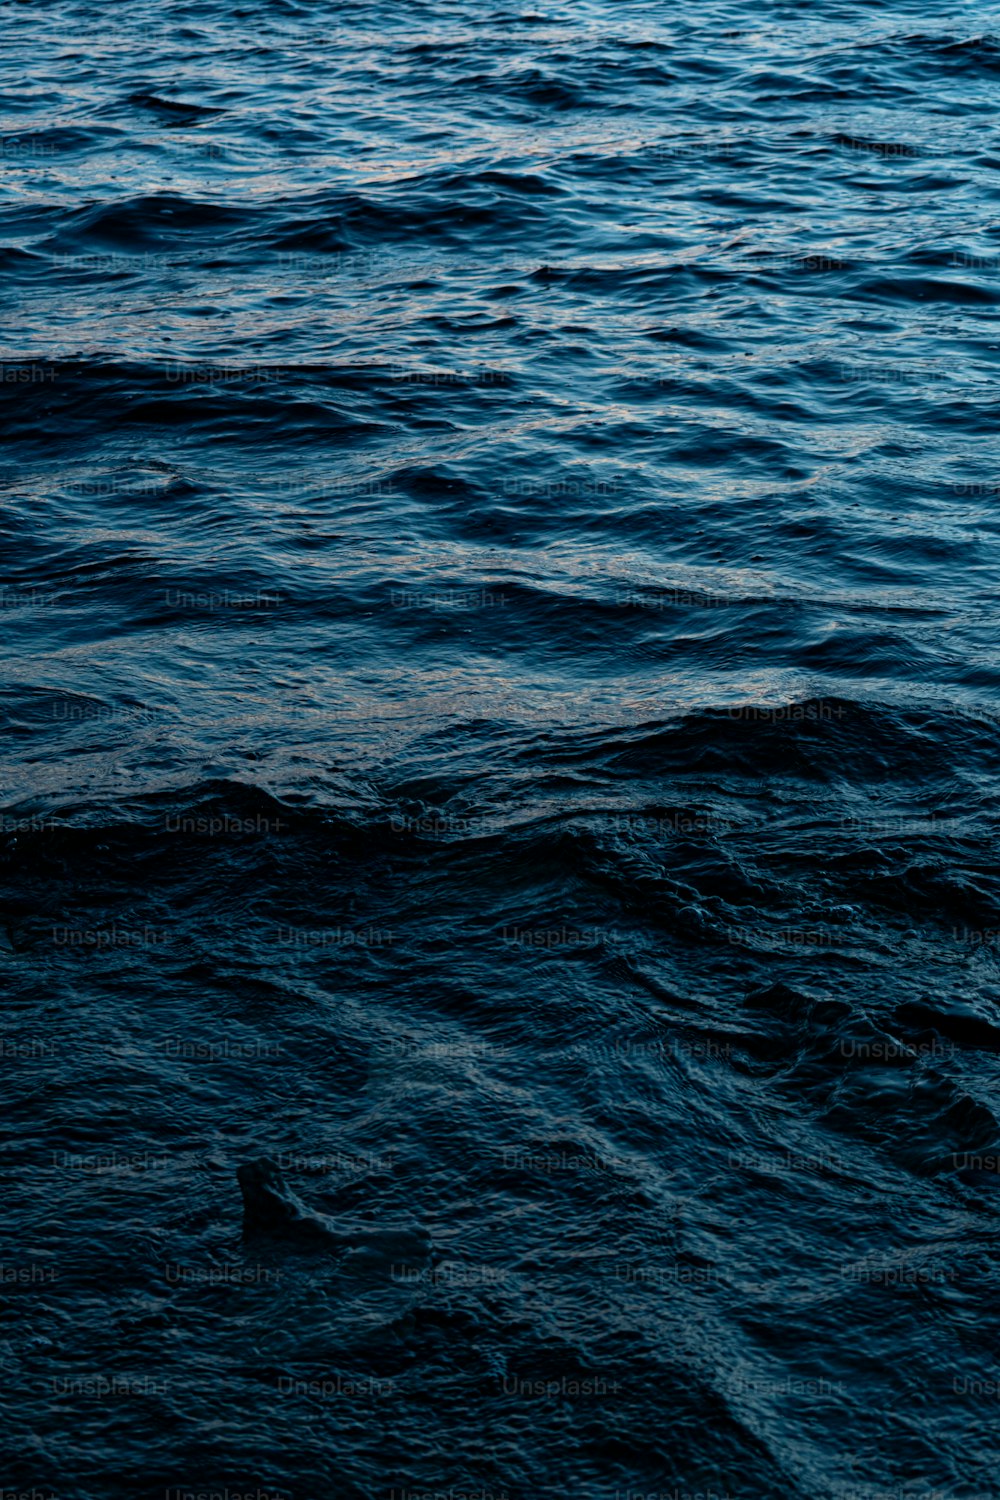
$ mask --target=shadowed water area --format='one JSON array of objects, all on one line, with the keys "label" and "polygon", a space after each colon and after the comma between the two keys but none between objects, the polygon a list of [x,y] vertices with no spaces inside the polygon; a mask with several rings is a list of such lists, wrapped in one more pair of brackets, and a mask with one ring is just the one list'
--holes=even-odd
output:
[{"label": "shadowed water area", "polygon": [[637,1500],[983,1500],[998,1493],[1000,1109],[997,351],[1000,346],[1000,6],[577,0],[537,12],[468,1],[76,4],[0,3],[0,952],[4,1234],[0,1251],[0,1487],[62,1500],[173,1500],[175,1491],[304,1500]]}]

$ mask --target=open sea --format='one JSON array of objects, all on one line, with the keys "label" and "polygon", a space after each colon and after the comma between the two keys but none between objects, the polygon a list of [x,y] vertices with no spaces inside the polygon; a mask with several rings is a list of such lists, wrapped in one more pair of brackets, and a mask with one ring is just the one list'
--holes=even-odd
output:
[{"label": "open sea", "polygon": [[483,0],[91,0],[0,2],[0,1148],[0,1500],[994,1500],[1000,1493],[1000,365],[1000,3],[922,6],[907,0],[557,0],[534,11]]}]

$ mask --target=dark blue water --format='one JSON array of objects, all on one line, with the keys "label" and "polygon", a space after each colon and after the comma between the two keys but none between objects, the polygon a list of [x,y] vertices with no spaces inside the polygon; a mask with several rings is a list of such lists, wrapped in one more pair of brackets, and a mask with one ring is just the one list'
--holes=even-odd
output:
[{"label": "dark blue water", "polygon": [[[579,0],[535,13],[468,0],[91,5],[1,3],[0,619],[3,629],[0,908],[3,1079],[0,1489],[72,1500],[177,1500],[189,1493],[291,1500],[686,1500],[983,1500],[998,1493],[1000,1178],[1000,695],[997,426],[1000,277],[1000,7]],[[237,1167],[266,1158],[279,1175],[277,1220],[244,1216]]]}]

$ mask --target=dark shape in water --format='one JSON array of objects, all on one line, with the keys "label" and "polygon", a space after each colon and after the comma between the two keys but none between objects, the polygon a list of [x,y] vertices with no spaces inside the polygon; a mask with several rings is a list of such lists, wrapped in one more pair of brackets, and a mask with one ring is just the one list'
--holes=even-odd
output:
[{"label": "dark shape in water", "polygon": [[187,101],[165,99],[155,94],[141,91],[132,94],[128,100],[131,104],[160,116],[167,124],[195,124],[199,119],[213,117],[226,112],[219,108],[200,105]]},{"label": "dark shape in water", "polygon": [[311,1211],[287,1185],[279,1168],[267,1157],[238,1166],[237,1175],[244,1202],[243,1234],[245,1238],[268,1237],[291,1240],[307,1246],[319,1246],[343,1252],[353,1252],[406,1263],[426,1259],[430,1250],[430,1237],[420,1226],[409,1224],[368,1225],[335,1221],[326,1215]]}]

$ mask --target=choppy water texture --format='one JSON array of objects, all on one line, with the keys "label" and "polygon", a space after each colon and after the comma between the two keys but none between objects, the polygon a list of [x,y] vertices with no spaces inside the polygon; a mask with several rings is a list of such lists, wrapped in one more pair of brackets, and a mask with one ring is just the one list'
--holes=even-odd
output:
[{"label": "choppy water texture", "polygon": [[[3,1487],[84,1500],[182,1490],[399,1500],[404,1492],[603,1500],[641,1493],[833,1500],[997,1494],[1000,1096],[996,381],[1000,290],[1000,17],[996,6],[573,3],[536,13],[472,3],[53,4],[2,4],[2,617],[4,653],[0,935],[4,1006]],[[302,1208],[284,1234],[243,1238],[237,1166],[272,1160]],[[311,1215],[362,1233],[389,1224],[429,1254],[345,1250]]]}]

